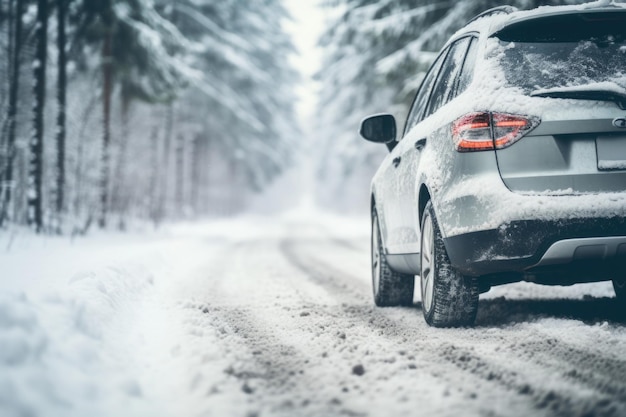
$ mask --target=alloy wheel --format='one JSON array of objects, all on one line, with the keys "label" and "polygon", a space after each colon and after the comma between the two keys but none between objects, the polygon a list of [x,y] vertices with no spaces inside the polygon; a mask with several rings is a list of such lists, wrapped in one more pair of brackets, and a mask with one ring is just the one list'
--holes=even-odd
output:
[{"label": "alloy wheel", "polygon": [[378,294],[380,282],[380,245],[378,223],[378,219],[375,214],[372,221],[372,237],[371,248],[372,254],[371,258],[372,262],[372,278],[374,295],[376,296]]},{"label": "alloy wheel", "polygon": [[424,221],[421,239],[421,271],[420,278],[421,284],[422,306],[425,312],[429,312],[432,308],[434,295],[434,268],[435,254],[433,229],[432,220],[428,212],[427,214],[426,212]]}]

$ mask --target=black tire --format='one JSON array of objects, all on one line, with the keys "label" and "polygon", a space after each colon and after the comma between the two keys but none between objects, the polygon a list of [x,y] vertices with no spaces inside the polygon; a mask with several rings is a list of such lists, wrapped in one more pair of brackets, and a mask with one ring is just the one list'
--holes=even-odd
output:
[{"label": "black tire", "polygon": [[377,214],[375,208],[372,212],[372,228],[371,251],[372,273],[372,281],[374,300],[375,304],[380,307],[399,306],[408,306],[412,305],[415,280],[415,276],[396,272],[392,270],[387,262],[386,255],[382,243]]},{"label": "black tire", "polygon": [[479,287],[476,278],[464,276],[453,268],[449,259],[434,211],[433,204],[429,201],[424,210],[421,225],[421,269],[420,278],[422,298],[422,308],[425,320],[430,326],[439,327],[452,327],[469,326],[474,323],[478,307],[479,293]]}]

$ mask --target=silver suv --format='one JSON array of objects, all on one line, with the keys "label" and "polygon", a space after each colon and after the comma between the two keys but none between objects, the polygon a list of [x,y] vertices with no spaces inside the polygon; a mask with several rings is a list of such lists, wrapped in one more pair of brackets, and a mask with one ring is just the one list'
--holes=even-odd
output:
[{"label": "silver suv", "polygon": [[416,95],[400,139],[396,139],[396,123],[393,116],[384,113],[364,119],[359,132],[367,140],[386,144],[390,151],[374,177],[371,190],[373,292],[377,306],[412,305],[415,274],[420,276],[423,314],[428,325],[441,327],[471,325],[476,317],[479,294],[492,286],[524,280],[541,284],[560,285],[596,281],[612,280],[620,306],[626,297],[626,6],[605,6],[589,5],[548,7],[523,12],[510,7],[494,8],[474,18],[448,41],[426,75]]}]

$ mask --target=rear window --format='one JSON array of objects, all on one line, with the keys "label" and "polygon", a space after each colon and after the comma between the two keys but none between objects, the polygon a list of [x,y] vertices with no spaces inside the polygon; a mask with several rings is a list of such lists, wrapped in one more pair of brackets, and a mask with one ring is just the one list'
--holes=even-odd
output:
[{"label": "rear window", "polygon": [[522,88],[527,95],[538,90],[591,86],[603,83],[604,88],[626,92],[626,12],[600,13],[592,13],[552,16],[525,21],[509,26],[494,35],[500,44],[499,62],[505,73],[506,80],[509,85]]}]

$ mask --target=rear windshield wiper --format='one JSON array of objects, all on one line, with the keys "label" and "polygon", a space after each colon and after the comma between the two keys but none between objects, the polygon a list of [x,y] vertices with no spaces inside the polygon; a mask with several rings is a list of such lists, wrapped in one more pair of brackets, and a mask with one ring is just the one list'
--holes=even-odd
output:
[{"label": "rear windshield wiper", "polygon": [[600,90],[577,90],[569,88],[565,88],[562,90],[555,89],[545,90],[537,90],[529,94],[533,97],[547,97],[551,98],[574,99],[588,100],[607,101],[615,102],[622,110],[626,109],[626,94],[612,91]]}]

